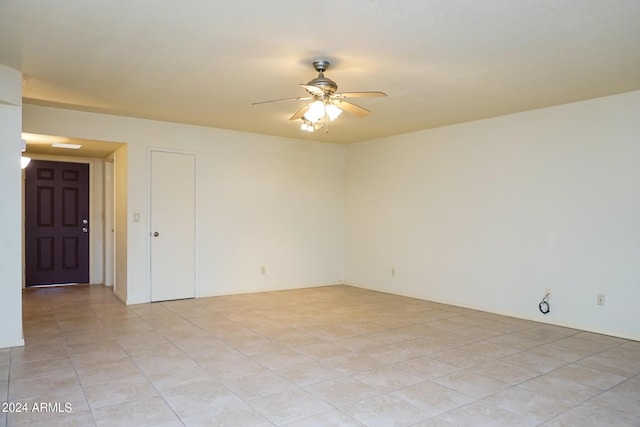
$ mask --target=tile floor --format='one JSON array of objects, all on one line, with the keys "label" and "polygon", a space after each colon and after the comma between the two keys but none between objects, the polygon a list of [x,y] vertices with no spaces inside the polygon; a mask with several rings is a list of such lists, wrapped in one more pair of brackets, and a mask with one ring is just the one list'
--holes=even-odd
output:
[{"label": "tile floor", "polygon": [[[0,413],[0,427],[20,425],[49,426],[250,426],[425,426],[640,426],[640,343],[596,334],[346,286],[336,286],[125,306],[105,287],[84,285],[75,287],[27,289],[24,294],[24,321],[26,346],[0,350],[0,400],[10,412]],[[26,405],[27,412],[15,412]]]}]

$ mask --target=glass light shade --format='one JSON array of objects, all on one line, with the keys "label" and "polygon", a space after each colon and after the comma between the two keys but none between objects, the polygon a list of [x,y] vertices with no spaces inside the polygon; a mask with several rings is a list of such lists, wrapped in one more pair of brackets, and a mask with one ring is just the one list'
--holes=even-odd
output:
[{"label": "glass light shade", "polygon": [[21,169],[25,169],[30,162],[31,160],[31,158],[22,156],[21,159]]},{"label": "glass light shade", "polygon": [[325,108],[330,120],[332,121],[339,117],[342,112],[342,110],[338,107],[332,104],[328,104]]},{"label": "glass light shade", "polygon": [[310,104],[310,108],[308,110],[304,115],[304,118],[312,123],[317,122],[323,118],[326,114],[325,107],[322,101],[315,101]]}]

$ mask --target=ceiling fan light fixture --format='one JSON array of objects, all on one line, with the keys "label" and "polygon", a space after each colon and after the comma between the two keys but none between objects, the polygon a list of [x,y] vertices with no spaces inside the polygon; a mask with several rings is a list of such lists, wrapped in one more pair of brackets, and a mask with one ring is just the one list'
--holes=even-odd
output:
[{"label": "ceiling fan light fixture", "polygon": [[335,119],[339,117],[342,112],[342,110],[338,107],[332,104],[327,104],[325,108],[327,114],[330,120],[330,121],[334,121]]},{"label": "ceiling fan light fixture", "polygon": [[338,86],[336,82],[324,76],[324,72],[328,69],[330,62],[325,60],[317,60],[312,63],[319,75],[305,84],[300,84],[308,93],[308,97],[286,98],[276,99],[269,101],[254,102],[253,105],[292,100],[310,100],[311,102],[298,109],[288,120],[292,121],[302,119],[301,130],[312,132],[319,129],[324,128],[325,132],[329,132],[329,123],[337,119],[344,111],[362,118],[371,112],[367,109],[345,100],[345,98],[378,97],[385,97],[385,93],[378,91],[336,93]]},{"label": "ceiling fan light fixture", "polygon": [[320,120],[314,123],[304,118],[302,118],[302,122],[300,129],[304,131],[310,132],[314,132],[316,130],[323,128],[323,122]]},{"label": "ceiling fan light fixture", "polygon": [[315,123],[321,120],[326,114],[324,103],[322,101],[316,100],[310,104],[308,110],[303,116],[308,122]]}]

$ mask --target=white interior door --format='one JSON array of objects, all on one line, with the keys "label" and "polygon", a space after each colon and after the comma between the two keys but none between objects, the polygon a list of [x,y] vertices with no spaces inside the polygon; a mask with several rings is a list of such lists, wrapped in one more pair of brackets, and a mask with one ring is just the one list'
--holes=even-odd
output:
[{"label": "white interior door", "polygon": [[151,222],[151,301],[158,301],[189,298],[195,297],[195,156],[191,154],[157,151],[151,151]]}]

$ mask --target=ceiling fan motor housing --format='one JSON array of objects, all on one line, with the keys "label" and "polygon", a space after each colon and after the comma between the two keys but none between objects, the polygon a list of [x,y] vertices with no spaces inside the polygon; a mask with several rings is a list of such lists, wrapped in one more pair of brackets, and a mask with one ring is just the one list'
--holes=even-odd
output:
[{"label": "ceiling fan motor housing", "polygon": [[338,86],[337,86],[336,82],[324,76],[323,72],[327,70],[330,64],[329,61],[323,60],[317,60],[312,62],[315,69],[320,74],[306,84],[314,86],[321,88],[326,94],[332,94],[336,92]]}]

